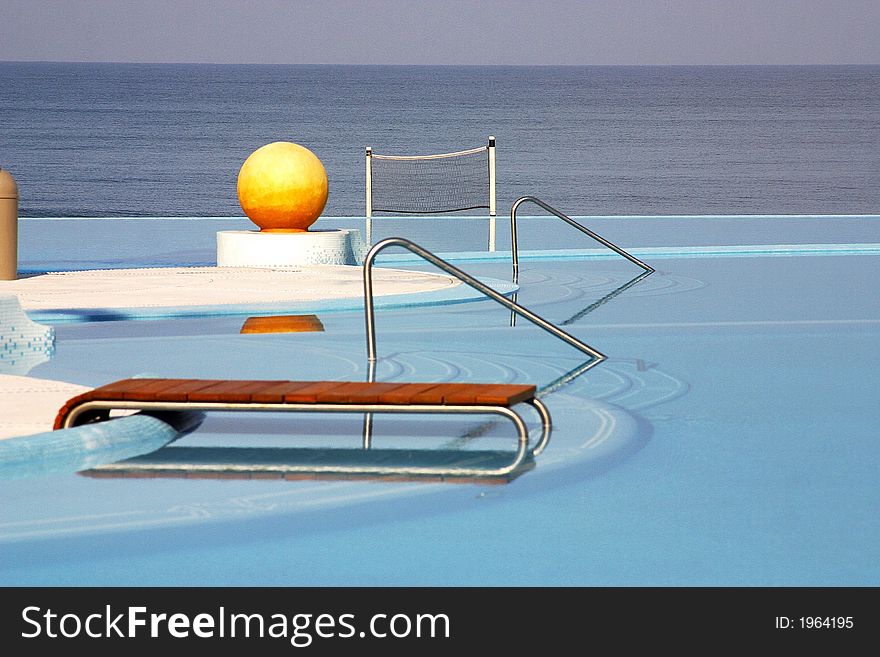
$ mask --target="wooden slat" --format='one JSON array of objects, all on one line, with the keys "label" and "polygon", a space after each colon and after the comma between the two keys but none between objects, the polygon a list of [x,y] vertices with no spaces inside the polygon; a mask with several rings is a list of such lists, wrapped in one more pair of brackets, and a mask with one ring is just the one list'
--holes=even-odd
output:
[{"label": "wooden slat", "polygon": [[441,405],[447,403],[447,397],[458,395],[460,399],[465,396],[471,384],[465,384],[445,383],[439,385],[434,388],[424,392],[415,394],[412,398],[412,403],[419,404]]},{"label": "wooden slat", "polygon": [[[174,383],[167,379],[156,379],[144,385],[129,388],[123,393],[123,398],[127,400],[138,401],[152,401],[158,398],[164,399],[163,395]],[[112,388],[108,392],[113,392]]]},{"label": "wooden slat", "polygon": [[346,382],[331,390],[326,391],[320,395],[320,401],[326,403],[347,403],[370,404],[377,403],[383,393],[389,393],[408,385],[404,383],[376,382],[370,383]]},{"label": "wooden slat", "polygon": [[476,403],[476,397],[484,384],[460,384],[444,393],[443,398],[445,404],[471,405]]},{"label": "wooden slat", "polygon": [[441,383],[435,385],[430,388],[418,391],[414,391],[406,403],[409,404],[443,404],[443,393],[448,391],[448,383]]},{"label": "wooden slat", "polygon": [[228,380],[191,392],[187,396],[188,401],[199,402],[242,403],[250,403],[253,392],[258,392],[269,384],[281,383],[280,381],[240,380]]},{"label": "wooden slat", "polygon": [[155,401],[178,402],[184,402],[189,401],[189,395],[192,393],[220,382],[222,380],[188,379],[169,379],[167,388],[156,395]]},{"label": "wooden slat", "polygon": [[290,394],[301,388],[311,385],[313,381],[284,381],[266,387],[252,393],[251,398],[252,402],[268,404],[275,403],[282,403],[286,394]]},{"label": "wooden slat", "polygon": [[527,400],[534,398],[536,391],[536,386],[532,385],[514,384],[484,384],[480,388],[475,397],[475,403],[480,404],[501,405],[512,406]]},{"label": "wooden slat", "polygon": [[337,387],[344,384],[344,382],[332,381],[315,381],[308,385],[291,392],[284,395],[284,401],[292,403],[322,403],[322,394],[332,390]]},{"label": "wooden slat", "polygon": [[407,383],[400,387],[393,390],[389,390],[382,393],[379,398],[379,402],[389,404],[412,404],[412,397],[417,394],[423,393],[440,385],[436,383]]},{"label": "wooden slat", "polygon": [[164,379],[145,378],[143,379],[126,379],[113,382],[97,388],[85,394],[92,399],[124,399],[125,395],[133,391],[150,386]]}]

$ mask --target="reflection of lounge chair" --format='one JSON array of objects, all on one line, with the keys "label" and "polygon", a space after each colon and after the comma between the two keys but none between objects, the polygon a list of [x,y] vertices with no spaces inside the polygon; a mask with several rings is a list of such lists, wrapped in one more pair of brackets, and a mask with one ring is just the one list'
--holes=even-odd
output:
[{"label": "reflection of lounge chair", "polygon": [[[499,462],[501,452],[476,453],[462,450],[455,454],[437,450],[427,450],[414,459],[412,450],[396,450],[392,458],[363,455],[329,464],[287,464],[287,472],[338,473],[369,475],[437,476],[444,477],[506,477],[528,466],[528,461],[543,449],[549,438],[551,419],[545,406],[535,395],[534,385],[472,383],[413,383],[314,381],[259,381],[180,379],[125,379],[86,392],[68,401],[57,414],[55,429],[108,419],[112,410],[171,411],[249,411],[282,412],[450,414],[492,414],[507,417],[515,426],[518,439],[515,453],[508,452],[506,462]],[[542,427],[541,438],[530,449],[528,429],[524,420],[514,407],[529,404],[540,416]],[[289,452],[284,456],[289,460],[295,453]],[[283,474],[285,467],[275,468]]]},{"label": "reflection of lounge chair", "polygon": [[445,481],[459,483],[507,483],[535,466],[532,451],[515,468],[510,469],[512,452],[502,450],[369,448],[257,447],[192,447],[170,445],[151,453],[85,470],[81,474],[96,478],[260,479],[304,480],[379,479],[417,481]]}]

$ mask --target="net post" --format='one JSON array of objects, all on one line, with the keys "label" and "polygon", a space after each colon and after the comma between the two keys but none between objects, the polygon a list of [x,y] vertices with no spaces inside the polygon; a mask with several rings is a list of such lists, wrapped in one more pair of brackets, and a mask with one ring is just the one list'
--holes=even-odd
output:
[{"label": "net post", "polygon": [[365,189],[365,240],[367,245],[371,245],[371,227],[372,205],[372,148],[368,145],[365,150],[365,164],[366,168]]},{"label": "net post", "polygon": [[487,149],[488,153],[489,191],[489,215],[490,219],[489,230],[489,239],[488,250],[493,253],[496,249],[496,175],[495,152],[495,136],[489,136]]}]

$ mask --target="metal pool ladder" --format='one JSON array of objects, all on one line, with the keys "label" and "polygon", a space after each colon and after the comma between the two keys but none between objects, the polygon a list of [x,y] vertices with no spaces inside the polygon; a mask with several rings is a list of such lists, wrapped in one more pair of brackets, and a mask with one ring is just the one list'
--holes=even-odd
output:
[{"label": "metal pool ladder", "polygon": [[376,357],[375,316],[373,297],[372,265],[379,252],[391,246],[400,246],[419,256],[437,267],[462,281],[491,299],[504,306],[514,313],[522,316],[546,331],[594,359],[589,368],[608,358],[605,355],[524,307],[509,299],[465,272],[461,270],[410,240],[399,237],[391,237],[376,243],[366,255],[363,266],[364,291],[368,360],[371,365],[375,365]]},{"label": "metal pool ladder", "polygon": [[654,268],[582,225],[543,201],[533,196],[524,196],[515,201],[511,209],[511,239],[512,257],[514,281],[516,281],[518,273],[518,248],[516,214],[519,206],[525,202],[531,202],[536,204],[578,230],[642,268],[648,273],[655,272]]}]

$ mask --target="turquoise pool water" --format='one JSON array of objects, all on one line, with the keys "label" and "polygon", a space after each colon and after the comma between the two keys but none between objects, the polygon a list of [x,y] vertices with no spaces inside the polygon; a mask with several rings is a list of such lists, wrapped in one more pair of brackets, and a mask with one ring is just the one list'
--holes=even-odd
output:
[{"label": "turquoise pool water", "polygon": [[[597,218],[598,231],[633,249],[664,248],[652,263],[658,271],[618,293],[638,272],[626,261],[583,253],[536,253],[595,246],[536,229],[519,237],[525,250],[517,301],[608,355],[608,360],[578,376],[582,354],[525,321],[511,323],[508,311],[490,301],[378,310],[378,380],[534,382],[555,419],[550,442],[532,469],[507,484],[327,480],[273,481],[102,478],[67,472],[0,480],[0,583],[12,585],[282,585],[876,586],[880,581],[880,493],[877,488],[880,369],[880,297],[874,293],[880,221],[877,217],[790,217],[774,225],[765,218]],[[55,354],[29,374],[90,385],[135,375],[218,378],[366,379],[367,367],[362,310],[313,307],[324,332],[242,335],[240,316],[57,324]],[[177,442],[188,447],[359,447],[362,427],[359,416],[217,415]],[[23,265],[32,270],[101,266],[100,244],[124,222],[24,222]],[[374,439],[377,447],[502,448],[512,442],[507,428],[484,420],[376,417]],[[170,225],[157,220],[117,249],[119,265],[200,264],[210,261],[213,231],[235,219],[170,224],[193,238],[151,251],[145,236]],[[510,279],[509,260],[497,256],[448,258],[469,273],[487,278]],[[443,253],[479,251],[480,232],[437,235],[436,224],[425,235]],[[62,244],[76,233],[83,247],[76,258],[64,259]],[[431,269],[398,253],[381,265]],[[692,247],[746,246],[735,253]]]}]

